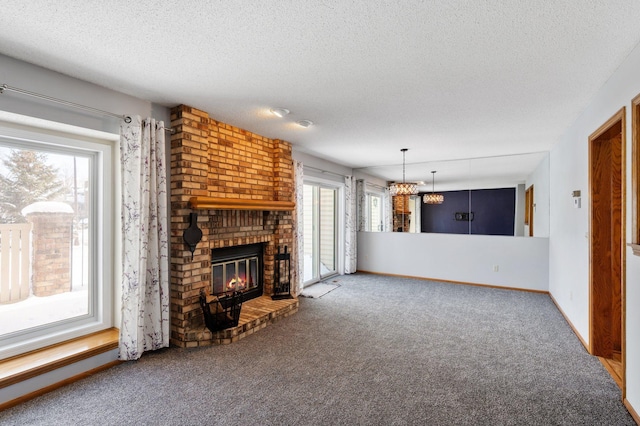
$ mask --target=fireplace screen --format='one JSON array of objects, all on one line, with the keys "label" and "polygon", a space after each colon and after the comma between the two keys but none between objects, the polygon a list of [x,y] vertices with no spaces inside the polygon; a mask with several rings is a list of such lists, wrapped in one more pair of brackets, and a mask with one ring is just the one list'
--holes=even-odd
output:
[{"label": "fireplace screen", "polygon": [[242,292],[244,301],[262,295],[263,287],[263,249],[262,244],[258,244],[244,245],[224,248],[212,249],[212,262],[211,295],[221,296],[235,292]]},{"label": "fireplace screen", "polygon": [[258,269],[259,261],[257,256],[237,260],[218,263],[212,265],[213,281],[213,294],[217,295],[230,292],[237,291],[243,292],[252,289],[257,288],[259,280],[258,273]]}]

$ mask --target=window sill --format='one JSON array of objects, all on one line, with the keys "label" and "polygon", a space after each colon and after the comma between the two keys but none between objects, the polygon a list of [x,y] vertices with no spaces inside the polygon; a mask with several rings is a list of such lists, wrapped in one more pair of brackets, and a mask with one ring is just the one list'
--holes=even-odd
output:
[{"label": "window sill", "polygon": [[119,341],[119,331],[115,327],[40,349],[0,361],[0,389],[46,373],[117,348]]}]

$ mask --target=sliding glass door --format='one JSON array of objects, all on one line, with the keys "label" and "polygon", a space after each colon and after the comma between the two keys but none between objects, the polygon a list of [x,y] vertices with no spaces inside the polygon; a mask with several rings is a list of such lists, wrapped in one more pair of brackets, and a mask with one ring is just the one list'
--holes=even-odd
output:
[{"label": "sliding glass door", "polygon": [[313,183],[305,183],[303,196],[304,210],[304,284],[307,285],[318,281],[326,277],[337,273],[337,252],[338,228],[337,223],[338,189]]}]

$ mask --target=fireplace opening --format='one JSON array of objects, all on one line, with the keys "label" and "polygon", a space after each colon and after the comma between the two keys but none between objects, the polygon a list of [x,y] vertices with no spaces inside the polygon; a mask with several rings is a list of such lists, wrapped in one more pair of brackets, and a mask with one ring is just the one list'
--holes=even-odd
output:
[{"label": "fireplace opening", "polygon": [[242,293],[244,301],[263,295],[263,245],[259,243],[225,248],[215,249],[212,250],[212,281],[211,294],[215,296],[221,296],[232,294],[237,291]]}]

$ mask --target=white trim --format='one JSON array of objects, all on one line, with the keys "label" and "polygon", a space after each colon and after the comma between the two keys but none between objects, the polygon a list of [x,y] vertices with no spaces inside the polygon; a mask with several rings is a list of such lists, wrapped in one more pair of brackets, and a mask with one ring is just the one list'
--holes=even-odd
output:
[{"label": "white trim", "polygon": [[[337,217],[337,228],[338,234],[337,238],[336,263],[336,272],[342,276],[344,273],[345,239],[345,222],[344,218],[345,212],[345,186],[344,182],[338,182],[334,180],[325,179],[318,177],[305,175],[303,178],[303,184],[315,184],[327,187],[337,189],[337,209],[336,213]],[[304,284],[310,284],[312,281],[303,283]]]},{"label": "white trim", "polygon": [[64,145],[75,151],[85,151],[93,159],[96,170],[93,175],[99,179],[96,186],[101,193],[94,194],[93,203],[96,207],[94,213],[97,250],[91,262],[98,268],[94,275],[99,293],[92,301],[96,303],[89,308],[92,315],[79,320],[59,324],[26,334],[17,335],[0,339],[0,359],[13,356],[114,326],[113,316],[114,308],[114,289],[117,281],[114,275],[114,210],[120,201],[114,197],[114,183],[117,183],[118,175],[114,161],[119,135],[112,134],[0,111],[0,136],[4,139],[26,146],[34,144],[38,145],[63,146],[59,151],[64,151]]},{"label": "white trim", "polygon": [[22,115],[0,110],[0,126],[31,131],[38,129],[40,133],[53,135],[56,134],[73,138],[92,139],[99,141],[119,142],[119,135],[75,126],[67,124]]}]

